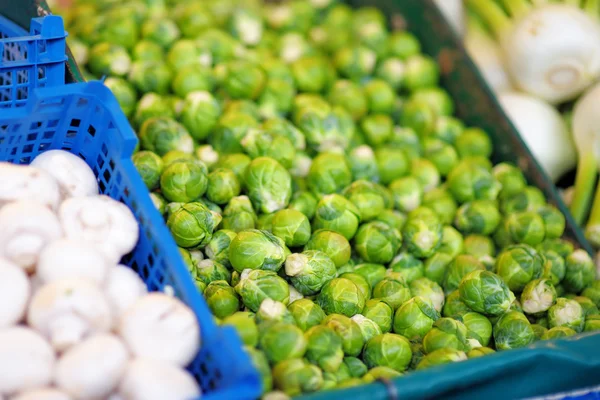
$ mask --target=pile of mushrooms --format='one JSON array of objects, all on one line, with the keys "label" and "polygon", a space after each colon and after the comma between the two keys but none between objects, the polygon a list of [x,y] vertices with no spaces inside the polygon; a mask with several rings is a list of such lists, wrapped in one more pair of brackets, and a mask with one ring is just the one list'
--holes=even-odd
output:
[{"label": "pile of mushrooms", "polygon": [[200,396],[199,384],[185,368],[194,358],[200,348],[200,329],[194,313],[178,299],[160,292],[148,293],[145,284],[133,270],[118,263],[122,256],[132,251],[138,240],[138,226],[133,214],[125,205],[99,193],[96,178],[85,162],[71,153],[54,149],[41,154],[27,167],[0,162],[0,305],[0,400],[74,400],[78,399],[141,400],[187,400]]}]

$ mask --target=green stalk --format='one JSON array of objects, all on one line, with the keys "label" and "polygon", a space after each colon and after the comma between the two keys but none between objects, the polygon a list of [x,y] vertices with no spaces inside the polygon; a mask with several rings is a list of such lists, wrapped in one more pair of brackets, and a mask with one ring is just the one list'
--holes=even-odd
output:
[{"label": "green stalk", "polygon": [[579,225],[583,224],[584,221],[589,209],[598,172],[596,159],[592,151],[588,150],[585,154],[580,154],[575,182],[574,195],[570,206],[570,210],[574,218],[575,222]]},{"label": "green stalk", "polygon": [[494,0],[467,0],[467,4],[473,12],[477,14],[493,32],[499,40],[505,35],[505,32],[512,28],[512,22],[509,17],[499,5]]},{"label": "green stalk", "polygon": [[527,14],[530,10],[532,6],[527,0],[502,0],[504,6],[512,16],[513,18],[517,18]]},{"label": "green stalk", "polygon": [[539,7],[548,4],[550,2],[552,2],[552,0],[531,0],[534,6],[535,7]]},{"label": "green stalk", "polygon": [[593,203],[589,219],[585,231],[585,235],[589,242],[596,248],[600,248],[600,184],[598,184],[596,188],[596,192]]},{"label": "green stalk", "polygon": [[583,10],[593,17],[597,18],[600,14],[600,0],[584,0]]}]

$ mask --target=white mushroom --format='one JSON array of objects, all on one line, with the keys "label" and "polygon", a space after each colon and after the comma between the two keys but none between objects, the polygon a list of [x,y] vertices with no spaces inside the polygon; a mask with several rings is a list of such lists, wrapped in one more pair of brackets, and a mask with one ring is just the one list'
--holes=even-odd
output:
[{"label": "white mushroom", "polygon": [[0,211],[0,256],[16,264],[29,272],[33,272],[40,252],[46,245],[62,236],[62,230],[58,218],[51,210],[37,202],[27,201],[20,201],[6,204]]},{"label": "white mushroom", "polygon": [[32,329],[22,326],[16,326],[0,330],[0,393],[10,394],[47,385],[51,382],[55,361],[54,351],[44,338]]},{"label": "white mushroom", "polygon": [[0,162],[0,208],[6,204],[14,201],[23,200],[28,200],[37,202],[54,210],[59,206],[61,199],[59,186],[52,176],[46,172],[30,166],[18,165],[5,162]]},{"label": "white mushroom", "polygon": [[104,282],[111,264],[106,259],[96,248],[89,244],[78,240],[66,239],[61,239],[51,243],[44,248],[38,258],[37,272],[37,276],[45,283],[67,278],[89,278],[101,286]]},{"label": "white mushroom", "polygon": [[59,186],[62,198],[94,196],[98,194],[98,186],[96,178],[91,168],[79,157],[73,154],[63,150],[50,150],[40,154],[32,161],[30,165],[47,172],[55,179]]},{"label": "white mushroom", "polygon": [[52,388],[43,388],[37,389],[30,390],[23,392],[16,396],[11,398],[11,400],[74,400],[71,396],[64,392],[60,390]]},{"label": "white mushroom", "polygon": [[105,399],[115,390],[127,366],[129,357],[127,349],[120,339],[114,335],[108,334],[99,334],[89,338],[82,342],[73,346],[60,357],[56,365],[55,380],[56,386],[68,393],[76,399]]},{"label": "white mushroom", "polygon": [[69,238],[82,240],[96,247],[110,262],[117,264],[121,257],[133,250],[138,240],[139,230],[137,222],[133,214],[127,206],[105,195],[95,197],[89,197],[69,198],[62,203],[59,211],[59,215],[65,234]]},{"label": "white mushroom", "polygon": [[109,303],[98,286],[88,279],[72,278],[49,283],[40,288],[33,297],[28,310],[27,321],[30,326],[44,335],[58,352],[64,351],[71,346],[80,342],[90,335],[95,333],[108,332],[112,326],[112,318]]},{"label": "white mushroom", "polygon": [[23,319],[31,291],[29,279],[23,270],[19,267],[5,260],[0,259],[0,303],[3,307],[0,307],[0,328],[8,327],[17,323]]},{"label": "white mushroom", "polygon": [[142,296],[147,293],[147,288],[145,284],[136,272],[127,266],[119,265],[109,269],[106,281],[104,285],[104,291],[113,311],[113,315],[118,318],[132,305]]},{"label": "white mushroom", "polygon": [[196,398],[200,396],[201,392],[197,383],[189,372],[179,367],[158,361],[147,359],[136,359],[130,362],[118,389],[119,399],[128,400],[188,400]]},{"label": "white mushroom", "polygon": [[118,331],[132,352],[135,356],[148,358],[167,362],[182,366],[188,365],[196,355],[200,345],[200,328],[195,315],[186,305],[176,298],[160,293],[154,292],[140,298],[121,317]]}]

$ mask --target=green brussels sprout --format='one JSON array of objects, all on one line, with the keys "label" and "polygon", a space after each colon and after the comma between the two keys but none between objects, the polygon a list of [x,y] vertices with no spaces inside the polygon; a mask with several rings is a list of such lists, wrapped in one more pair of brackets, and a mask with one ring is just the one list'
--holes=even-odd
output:
[{"label": "green brussels sprout", "polygon": [[427,278],[423,277],[412,281],[409,286],[412,297],[418,296],[429,300],[437,311],[441,312],[444,305],[444,292],[440,286],[435,282]]},{"label": "green brussels sprout", "polygon": [[262,392],[265,393],[269,392],[273,387],[273,379],[270,366],[264,352],[253,347],[255,345],[247,345],[243,348],[249,356],[253,366],[260,373],[262,386]]},{"label": "green brussels sprout", "polygon": [[492,335],[492,324],[486,316],[473,312],[469,312],[462,315],[460,319],[467,329],[467,340],[470,344],[471,348],[482,346],[488,346]]},{"label": "green brussels sprout", "polygon": [[285,244],[281,239],[266,231],[262,231],[254,229],[247,229],[239,232],[235,238],[231,241],[229,248],[229,259],[231,264],[236,271],[241,272],[246,269],[250,269],[254,270],[259,269],[278,272],[287,257]]},{"label": "green brussels sprout", "polygon": [[218,168],[228,169],[232,170],[236,176],[238,180],[238,182],[243,183],[245,172],[251,160],[247,155],[239,153],[233,154],[227,154],[219,156],[218,162],[214,165],[214,169],[220,169]]},{"label": "green brussels sprout", "polygon": [[595,280],[589,284],[582,292],[581,295],[586,297],[592,300],[596,306],[600,307],[600,282],[599,280]]},{"label": "green brussels sprout", "polygon": [[492,349],[488,347],[477,347],[467,352],[467,358],[471,359],[472,358],[476,358],[488,355],[495,353],[495,350]]},{"label": "green brussels sprout", "polygon": [[194,144],[193,140],[185,128],[174,120],[169,118],[161,117],[147,119],[141,126],[139,136],[142,149],[153,152],[162,157],[169,152],[175,150],[190,154],[192,153]]},{"label": "green brussels sprout", "polygon": [[386,81],[378,79],[371,79],[364,87],[364,92],[366,96],[370,112],[374,114],[380,113],[383,114],[389,114],[392,112],[396,95],[393,87],[389,85]]},{"label": "green brussels sprout", "polygon": [[292,303],[287,308],[294,317],[296,321],[296,325],[305,331],[321,323],[326,317],[325,313],[319,305],[311,300],[306,298],[302,298]]},{"label": "green brussels sprout", "polygon": [[535,337],[535,341],[542,340],[542,339],[544,335],[548,330],[547,328],[538,324],[531,324],[531,326],[533,330]]},{"label": "green brussels sprout", "polygon": [[342,340],[332,328],[321,325],[317,325],[307,330],[304,334],[307,342],[307,346],[306,357],[308,361],[320,367],[323,371],[330,372],[336,372],[342,363],[344,357],[344,353],[342,349]]},{"label": "green brussels sprout", "polygon": [[403,150],[388,146],[385,146],[375,149],[375,158],[377,163],[381,184],[388,185],[395,180],[408,174],[409,170],[409,162]]},{"label": "green brussels sprout", "polygon": [[584,314],[586,318],[591,315],[593,315],[600,314],[600,312],[598,308],[591,299],[588,298],[584,296],[576,296],[572,298],[579,303],[583,310]]},{"label": "green brussels sprout", "polygon": [[388,303],[381,299],[377,298],[377,299],[366,300],[365,306],[362,312],[364,316],[372,321],[379,326],[379,329],[384,333],[390,332],[392,328],[393,314],[393,309]]},{"label": "green brussels sprout", "polygon": [[564,279],[562,283],[568,292],[577,293],[581,292],[594,281],[596,276],[595,269],[595,265],[588,253],[584,250],[578,249],[566,257],[566,271]]},{"label": "green brussels sprout", "polygon": [[270,157],[278,162],[287,169],[291,168],[296,154],[295,148],[287,137],[280,135],[267,132],[260,129],[256,129],[250,128],[240,143],[243,149],[251,158],[264,157]]},{"label": "green brussels sprout", "polygon": [[374,182],[379,181],[379,173],[374,151],[367,145],[360,145],[351,150],[348,156],[348,160],[352,174],[355,180],[366,180]]},{"label": "green brussels sprout", "polygon": [[454,112],[454,105],[451,97],[445,90],[438,87],[434,87],[432,88],[425,88],[414,91],[409,98],[412,100],[417,100],[426,103],[435,112],[436,116],[451,116]]},{"label": "green brussels sprout", "polygon": [[417,366],[416,370],[420,370],[440,365],[448,364],[454,362],[458,362],[462,361],[467,360],[467,356],[464,351],[448,348],[443,348],[432,352],[426,355]]},{"label": "green brussels sprout", "polygon": [[221,280],[225,281],[229,284],[231,280],[231,274],[229,270],[223,265],[210,259],[201,260],[195,263],[195,278],[202,281],[208,286],[212,281]]},{"label": "green brussels sprout", "polygon": [[422,137],[431,135],[435,128],[436,118],[436,114],[434,110],[427,102],[417,99],[410,99],[404,103],[402,107],[402,112],[400,120],[400,124],[405,127],[412,129],[420,136]]},{"label": "green brussels sprout", "polygon": [[445,274],[447,269],[453,258],[450,254],[439,252],[430,257],[426,260],[424,264],[424,276],[437,284],[442,285]]},{"label": "green brussels sprout", "polygon": [[423,151],[420,136],[411,128],[407,127],[395,126],[390,140],[387,145],[402,151],[409,162],[410,161],[423,156]]},{"label": "green brussels sprout", "polygon": [[398,251],[402,243],[402,238],[399,231],[382,222],[373,221],[360,226],[355,238],[355,249],[362,259],[368,262],[377,263],[386,263],[390,262]]},{"label": "green brussels sprout", "polygon": [[497,350],[505,350],[523,347],[528,345],[535,341],[535,335],[531,326],[524,314],[516,311],[508,311],[500,317],[494,326],[493,331],[493,336]]},{"label": "green brussels sprout", "polygon": [[461,317],[466,314],[472,312],[472,311],[461,299],[459,290],[456,290],[447,295],[443,309],[442,314],[444,317],[457,318]]},{"label": "green brussels sprout", "polygon": [[547,328],[549,327],[548,320],[547,316],[545,315],[542,317],[538,318],[534,320],[535,322],[535,324],[537,324],[545,328]]},{"label": "green brussels sprout", "polygon": [[[179,247],[178,248],[179,252],[191,276],[195,279],[196,279],[196,266],[193,261],[191,257],[190,252],[186,249]],[[205,289],[206,285],[207,284],[205,284],[201,286]]]},{"label": "green brussels sprout", "polygon": [[327,314],[338,313],[350,317],[361,312],[364,307],[366,299],[358,286],[352,280],[345,278],[335,278],[326,283],[317,297],[317,302]]},{"label": "green brussels sprout", "polygon": [[293,247],[305,245],[311,237],[311,229],[309,220],[304,214],[299,211],[291,209],[285,209],[277,212],[273,215],[272,222],[272,231],[274,235],[282,239],[287,246]]},{"label": "green brussels sprout", "polygon": [[454,228],[450,226],[444,226],[442,236],[442,241],[440,246],[438,252],[446,253],[452,257],[456,256],[463,252],[463,235]]},{"label": "green brussels sprout", "polygon": [[298,191],[293,194],[288,208],[292,210],[298,211],[305,215],[308,220],[312,219],[316,211],[317,203],[318,201],[312,193],[305,191]]},{"label": "green brussels sprout", "polygon": [[154,205],[161,215],[164,215],[166,210],[166,205],[167,203],[163,196],[157,193],[150,193],[150,196],[152,201]]},{"label": "green brussels sprout", "polygon": [[132,66],[131,59],[125,48],[119,45],[104,42],[93,45],[90,50],[88,63],[87,65],[91,72],[99,76],[107,75],[116,76],[125,76],[130,70]]},{"label": "green brussels sprout", "polygon": [[323,320],[322,324],[334,330],[342,339],[342,347],[345,355],[357,357],[362,351],[364,343],[361,331],[358,325],[349,317],[339,314],[330,314]]},{"label": "green brussels sprout", "polygon": [[353,273],[357,274],[363,277],[368,284],[371,289],[378,283],[385,278],[386,273],[386,269],[384,265],[371,263],[364,263],[356,265],[353,269]]},{"label": "green brussels sprout", "polygon": [[440,317],[430,300],[420,297],[413,297],[400,306],[395,312],[393,323],[393,331],[398,334],[410,339],[422,339],[431,329],[433,325]]},{"label": "green brussels sprout", "polygon": [[315,216],[313,222],[313,227],[315,230],[322,229],[328,229],[340,233],[348,240],[352,239],[357,231],[360,220],[360,214],[357,208],[351,202],[341,195],[335,194],[331,194],[322,197],[318,203]]},{"label": "green brussels sprout", "polygon": [[257,312],[256,311],[255,320],[259,327],[264,328],[268,323],[279,322],[283,322],[295,325],[295,320],[293,316],[287,308],[286,305],[278,301],[273,300],[269,298],[265,298],[261,303]]},{"label": "green brussels sprout", "polygon": [[258,123],[256,119],[248,113],[236,111],[229,111],[220,118],[214,130],[207,139],[218,152],[226,154],[237,153],[241,153],[244,149],[241,143],[244,138],[251,129],[257,127]]},{"label": "green brussels sprout", "polygon": [[304,250],[318,250],[323,252],[329,256],[336,266],[338,268],[345,264],[350,260],[351,254],[351,248],[347,239],[337,232],[328,230],[316,230],[313,234],[304,248]]},{"label": "green brussels sprout", "polygon": [[318,95],[304,94],[296,96],[294,107],[295,108],[293,119],[295,123],[305,135],[307,142],[311,149],[320,152],[340,152],[348,147],[352,139],[356,132],[356,127],[351,115],[341,107],[337,106],[332,107]]},{"label": "green brussels sprout", "polygon": [[163,160],[156,154],[149,151],[139,151],[133,155],[132,159],[133,163],[145,184],[149,190],[153,190],[158,186],[163,169]]},{"label": "green brussels sprout", "polygon": [[402,279],[398,278],[386,277],[373,287],[373,298],[379,299],[389,305],[394,311],[411,298],[410,290],[406,283]]},{"label": "green brussels sprout", "polygon": [[[203,57],[202,51],[195,41],[187,39],[181,39],[174,43],[168,50],[166,57],[166,62],[173,71],[177,73],[182,69],[191,66],[197,66],[202,70],[206,67],[211,65],[210,55],[207,57]],[[154,58],[150,58],[149,61],[156,61],[163,60],[164,57],[161,49],[161,57]]]},{"label": "green brussels sprout", "polygon": [[317,294],[323,286],[336,277],[337,270],[333,262],[324,252],[313,250],[308,250],[302,253],[292,254],[288,256],[285,262],[285,272],[296,289],[304,295],[310,295]]},{"label": "green brussels sprout", "polygon": [[296,94],[296,88],[293,83],[287,81],[282,79],[273,78],[268,80],[261,95],[258,100],[261,116],[271,118],[287,114],[291,110],[294,98]]},{"label": "green brussels sprout", "polygon": [[176,161],[165,167],[160,177],[160,185],[162,193],[167,200],[178,202],[190,202],[200,197],[206,192],[208,183],[208,171],[205,165],[198,161]]},{"label": "green brussels sprout", "polygon": [[560,238],[563,234],[565,229],[566,221],[564,215],[555,207],[551,205],[546,205],[538,209],[538,213],[541,217],[544,223],[545,231],[545,238],[550,239]]},{"label": "green brussels sprout", "polygon": [[233,197],[225,208],[223,214],[222,228],[236,232],[236,233],[242,231],[255,228],[257,224],[257,217],[250,201],[247,196],[241,196]]},{"label": "green brussels sprout", "polygon": [[367,281],[362,276],[351,271],[341,272],[339,269],[337,272],[337,277],[347,279],[351,281],[356,285],[366,301],[366,300],[370,299],[371,295],[371,287]]},{"label": "green brussels sprout", "polygon": [[416,158],[411,161],[411,175],[415,177],[419,182],[423,188],[424,192],[428,192],[438,186],[440,182],[440,174],[435,165],[430,161],[426,159],[422,158]]},{"label": "green brussels sprout", "polygon": [[289,303],[289,287],[287,283],[273,271],[257,270],[244,270],[241,275],[240,281],[235,287],[236,292],[238,293],[246,307],[254,312],[258,311],[261,303],[267,298],[281,302],[285,304]]},{"label": "green brussels sprout", "polygon": [[414,55],[421,53],[421,46],[419,40],[411,33],[404,31],[395,31],[388,38],[388,50],[391,55],[400,59],[405,60]]},{"label": "green brussels sprout", "polygon": [[222,219],[220,215],[210,210],[205,206],[198,202],[191,202],[181,206],[168,217],[167,222],[167,226],[170,230],[177,245],[186,248],[192,248],[208,244],[212,238],[213,231],[218,226]]},{"label": "green brussels sprout", "polygon": [[163,17],[159,18],[148,19],[142,26],[141,29],[142,38],[148,40],[155,42],[165,49],[170,47],[179,38],[181,34],[178,27],[174,21]]},{"label": "green brussels sprout", "polygon": [[415,280],[424,276],[424,266],[423,262],[410,253],[406,252],[401,252],[393,259],[387,273],[391,277],[400,277],[400,279],[408,284]]},{"label": "green brussels sprout", "polygon": [[112,92],[115,96],[122,110],[127,117],[131,117],[134,113],[137,101],[137,95],[132,85],[124,79],[116,77],[109,77],[105,79],[104,83]]},{"label": "green brussels sprout", "polygon": [[385,144],[391,137],[393,133],[393,120],[388,115],[380,114],[371,114],[361,119],[360,126],[368,144],[375,147]]},{"label": "green brussels sprout", "polygon": [[501,187],[500,183],[496,180],[489,170],[469,159],[464,159],[457,164],[450,172],[447,177],[447,181],[448,189],[459,203],[464,203],[476,200],[495,200],[500,192]]},{"label": "green brussels sprout", "polygon": [[424,88],[436,86],[439,79],[439,70],[436,62],[431,57],[418,54],[414,54],[406,59],[405,68],[405,87],[411,92]]},{"label": "green brussels sprout", "polygon": [[[181,121],[195,140],[205,140],[217,125],[221,112],[221,107],[217,100],[208,92],[204,91],[197,91],[188,94],[185,99],[181,114]],[[211,143],[216,150],[219,150],[214,143]]]},{"label": "green brussels sprout", "polygon": [[153,92],[162,95],[168,94],[172,81],[172,73],[168,66],[163,61],[136,61],[132,63],[128,76],[128,79],[136,88],[139,92],[146,93]]},{"label": "green brussels sprout", "polygon": [[406,221],[406,216],[402,213],[398,211],[386,209],[381,212],[374,220],[385,223],[401,232],[404,225]]},{"label": "green brussels sprout", "polygon": [[403,228],[402,233],[405,245],[408,251],[417,257],[422,258],[427,258],[432,256],[437,250],[441,244],[443,231],[442,226],[438,217],[432,210],[428,212],[421,212],[417,215],[409,214],[408,218]]},{"label": "green brussels sprout", "polygon": [[303,299],[304,297],[295,287],[291,286],[290,287],[290,299],[288,304],[291,304],[296,301]]},{"label": "green brussels sprout", "polygon": [[208,183],[206,195],[209,200],[218,204],[225,204],[230,202],[235,197],[239,195],[241,190],[240,185],[235,174],[232,170],[222,168],[220,169],[216,169],[208,175]]},{"label": "green brussels sprout", "polygon": [[211,69],[197,64],[191,64],[180,68],[174,75],[171,84],[172,89],[175,94],[183,98],[185,98],[189,93],[200,91],[213,91],[216,83],[213,75]]},{"label": "green brussels sprout", "polygon": [[256,209],[266,213],[271,213],[277,211],[286,207],[290,200],[291,196],[291,178],[288,172],[276,160],[266,157],[260,157],[253,160],[248,166],[245,172],[244,182],[247,189],[248,195]]},{"label": "green brussels sprout", "polygon": [[169,166],[176,162],[183,161],[187,161],[197,163],[197,160],[195,159],[193,154],[186,153],[182,151],[178,150],[172,150],[163,155],[162,160],[165,167]]},{"label": "green brussels sprout", "polygon": [[362,221],[370,221],[383,211],[386,205],[381,189],[375,183],[364,180],[357,180],[343,190],[342,194],[355,205],[359,212]]},{"label": "green brussels sprout", "polygon": [[344,155],[332,153],[320,153],[312,162],[307,179],[309,187],[315,195],[320,196],[339,192],[351,183],[352,175],[347,161]]},{"label": "green brussels sprout", "polygon": [[375,72],[375,76],[381,80],[388,84],[392,91],[397,91],[404,85],[405,66],[404,62],[398,58],[392,57],[383,60],[379,62]]},{"label": "green brussels sprout", "polygon": [[549,340],[566,337],[575,335],[578,333],[577,332],[570,328],[565,326],[562,326],[558,327],[554,327],[546,331],[541,338],[541,340]]},{"label": "green brussels sprout", "polygon": [[290,141],[296,150],[306,150],[306,139],[301,131],[292,124],[292,123],[285,119],[276,117],[265,120],[262,125],[262,129],[270,133],[277,135],[283,136],[290,140]]},{"label": "green brussels sprout", "polygon": [[284,360],[288,360],[296,358],[301,358],[305,354],[307,346],[307,342],[302,331],[294,325],[284,322],[276,322],[265,325],[262,331],[259,330],[260,334],[259,341],[259,347],[265,354],[268,360],[272,363],[277,363]]},{"label": "green brussels sprout", "polygon": [[561,297],[556,299],[556,303],[548,309],[548,320],[549,328],[560,327],[564,326],[573,329],[578,333],[583,330],[585,322],[585,317],[583,309],[577,301]]},{"label": "green brussels sprout", "polygon": [[236,52],[240,50],[240,44],[234,38],[224,31],[216,29],[206,29],[198,35],[198,32],[196,32],[197,37],[196,42],[201,52],[205,53],[210,55],[213,63],[217,65],[228,61],[234,58]]},{"label": "green brussels sprout", "polygon": [[464,253],[474,256],[478,259],[485,264],[485,260],[493,259],[496,252],[495,246],[493,240],[489,237],[478,234],[470,234],[464,238]]},{"label": "green brussels sprout", "polygon": [[378,380],[385,379],[392,379],[403,375],[402,373],[395,370],[391,368],[383,366],[378,366],[368,370],[368,372],[364,375],[362,379],[363,383],[371,383]]},{"label": "green brussels sprout", "polygon": [[164,59],[164,52],[161,46],[153,41],[145,40],[139,40],[134,46],[131,52],[132,57],[134,61],[160,61]]},{"label": "green brussels sprout", "polygon": [[344,357],[343,362],[348,368],[351,377],[356,378],[361,378],[367,373],[368,369],[366,365],[359,358],[353,357]]},{"label": "green brussels sprout", "polygon": [[295,83],[299,91],[311,93],[318,93],[323,91],[328,85],[328,68],[329,68],[327,60],[320,56],[311,55],[302,57],[296,60],[291,64],[291,68]]},{"label": "green brussels sprout", "polygon": [[422,205],[433,210],[438,216],[440,220],[443,224],[451,224],[454,220],[455,215],[458,208],[457,204],[453,197],[446,189],[439,187],[424,193],[423,198]]},{"label": "green brussels sprout", "polygon": [[214,280],[207,285],[204,291],[204,296],[211,311],[217,318],[224,318],[232,315],[240,309],[240,301],[234,289],[224,280]]},{"label": "green brussels sprout", "polygon": [[591,332],[600,330],[600,315],[596,314],[595,315],[591,315],[587,317],[584,326],[584,332]]},{"label": "green brussels sprout", "polygon": [[[468,234],[473,233],[485,235],[489,235],[493,233],[501,222],[501,215],[494,201],[490,200],[475,200],[463,204],[457,211],[454,222],[455,226],[462,232]],[[511,214],[506,221],[506,226],[509,231],[509,235],[513,236],[510,232],[515,231],[515,237],[520,234],[519,230],[520,226],[510,221],[516,216]],[[532,225],[532,237],[534,231]]]},{"label": "green brussels sprout", "polygon": [[386,333],[375,336],[366,343],[363,353],[363,359],[365,363],[369,368],[380,367],[388,367],[399,372],[403,372],[408,366],[412,357],[412,353],[410,343],[405,337],[391,333]]},{"label": "green brussels sprout", "polygon": [[545,225],[543,219],[538,213],[530,211],[525,211],[511,214],[505,218],[505,228],[512,242],[526,244],[534,246],[542,242],[545,235]]},{"label": "green brussels sprout", "polygon": [[504,215],[509,215],[516,212],[527,211],[536,211],[546,205],[545,197],[542,191],[536,187],[528,186],[513,195],[501,201],[501,210]]},{"label": "green brussels sprout", "polygon": [[267,80],[266,75],[260,67],[249,61],[236,60],[232,61],[225,65],[225,76],[221,86],[230,98],[237,99],[249,99],[254,100],[259,98],[263,91]]},{"label": "green brussels sprout", "polygon": [[521,292],[530,281],[539,278],[542,274],[544,261],[543,257],[539,254],[530,246],[524,244],[509,246],[498,255],[496,266],[496,272],[507,284],[511,291]]},{"label": "green brussels sprout", "polygon": [[355,121],[359,120],[367,114],[369,105],[367,97],[361,87],[355,83],[349,80],[337,80],[332,86],[329,92],[328,97],[329,102],[333,105],[342,107],[350,114]]},{"label": "green brussels sprout", "polygon": [[395,179],[389,186],[389,188],[393,194],[395,208],[403,212],[409,212],[420,206],[424,195],[422,187],[417,178],[410,176]]},{"label": "green brussels sprout", "polygon": [[412,355],[411,362],[408,369],[412,370],[416,369],[417,366],[424,357],[425,356],[425,352],[422,344],[422,340],[413,340],[415,341],[411,341],[411,347]]},{"label": "green brussels sprout", "polygon": [[311,364],[300,358],[291,358],[280,362],[275,365],[272,371],[274,384],[275,387],[283,391],[287,396],[295,396],[304,393],[310,393],[318,390],[324,385],[323,375],[322,371],[316,366]]},{"label": "green brussels sprout", "polygon": [[382,331],[378,324],[361,314],[355,314],[351,319],[356,322],[360,329],[362,333],[364,341],[367,342],[372,338],[378,335],[382,334]]},{"label": "green brussels sprout", "polygon": [[246,45],[253,46],[257,45],[261,40],[264,31],[263,20],[257,10],[254,10],[248,7],[239,8],[233,9],[228,22],[229,32],[236,38]]},{"label": "green brussels sprout", "polygon": [[548,279],[536,279],[529,282],[524,288],[520,298],[523,310],[526,314],[535,314],[547,311],[556,301],[556,291],[554,287]]},{"label": "green brussels sprout", "polygon": [[[525,178],[521,170],[512,164],[506,163],[500,163],[493,167],[492,172],[494,176],[502,186],[500,193],[500,199],[507,199],[521,192],[527,185]],[[465,148],[469,143],[464,143]]]},{"label": "green brussels sprout", "polygon": [[223,319],[222,324],[232,326],[236,331],[240,337],[244,345],[255,347],[258,343],[258,329],[253,314],[249,312],[239,311]]},{"label": "green brussels sprout", "polygon": [[440,349],[453,349],[463,351],[468,350],[469,346],[467,339],[467,327],[460,321],[449,318],[439,318],[433,325],[432,329],[427,333],[423,339],[423,347],[426,353],[428,354]]},{"label": "green brussels sprout", "polygon": [[474,311],[487,315],[495,316],[500,315],[508,311],[515,298],[507,285],[500,276],[485,270],[474,270],[463,277],[459,285],[460,300]]},{"label": "green brussels sprout", "polygon": [[359,81],[371,75],[376,65],[377,57],[376,53],[371,50],[367,47],[358,45],[360,46],[350,46],[344,47],[335,52],[333,58],[333,62],[340,75],[355,81]]},{"label": "green brussels sprout", "polygon": [[127,49],[131,49],[139,39],[139,30],[137,21],[123,9],[113,9],[107,11],[105,15],[100,19],[99,26],[94,28],[98,29],[98,40],[102,42],[107,42],[121,45]]},{"label": "green brussels sprout", "polygon": [[573,244],[563,239],[545,239],[542,243],[536,246],[536,251],[537,250],[545,255],[550,251],[557,253],[560,257],[565,258],[573,252],[574,250]]}]

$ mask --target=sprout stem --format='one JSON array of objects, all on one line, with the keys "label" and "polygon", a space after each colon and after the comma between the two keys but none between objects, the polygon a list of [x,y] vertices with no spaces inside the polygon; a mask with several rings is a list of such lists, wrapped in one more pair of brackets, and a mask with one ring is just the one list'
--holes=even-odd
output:
[{"label": "sprout stem", "polygon": [[588,225],[596,225],[600,224],[600,184],[598,184],[596,188],[596,191],[593,202],[592,207],[588,221]]},{"label": "sprout stem", "polygon": [[593,17],[598,18],[600,15],[600,0],[584,0],[583,10]]},{"label": "sprout stem", "polygon": [[584,222],[586,216],[589,209],[595,183],[598,171],[595,157],[592,151],[588,151],[580,156],[576,175],[574,195],[570,206],[570,210],[576,223],[580,225]]},{"label": "sprout stem", "polygon": [[527,0],[503,0],[504,7],[506,8],[513,18],[517,18],[527,14],[530,10],[532,6]]},{"label": "sprout stem", "polygon": [[512,27],[512,23],[509,17],[498,4],[491,0],[468,0],[468,5],[489,27],[499,39],[502,39],[506,31]]}]

